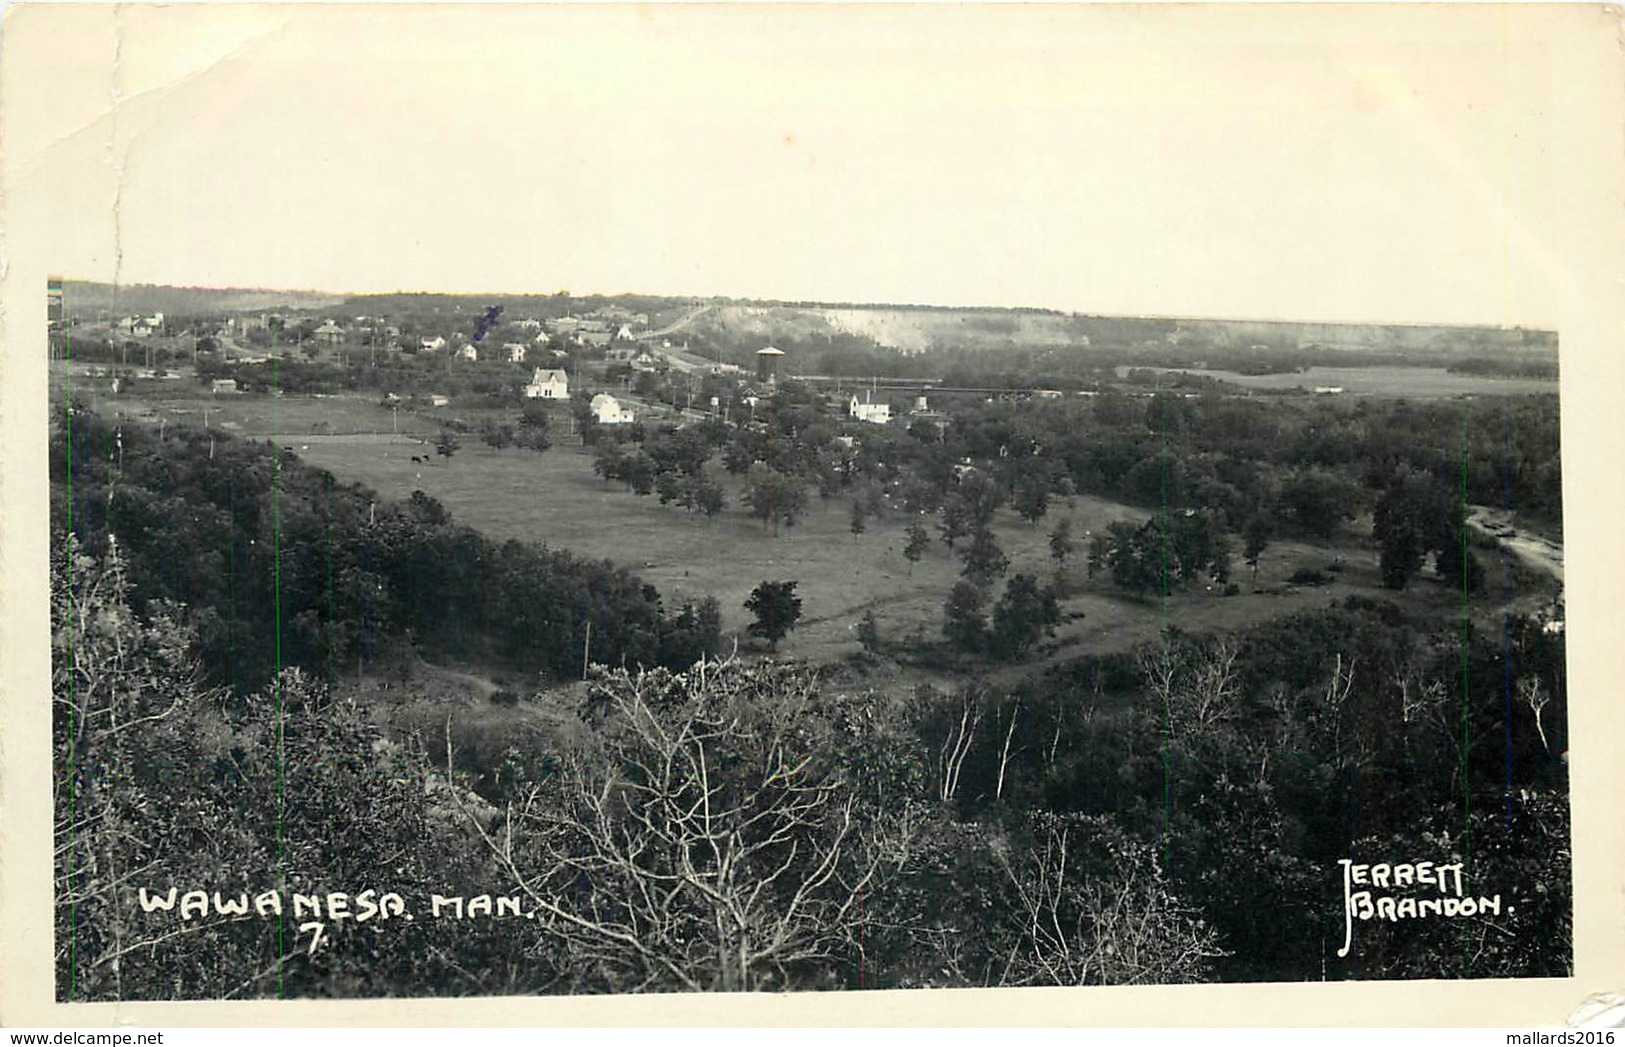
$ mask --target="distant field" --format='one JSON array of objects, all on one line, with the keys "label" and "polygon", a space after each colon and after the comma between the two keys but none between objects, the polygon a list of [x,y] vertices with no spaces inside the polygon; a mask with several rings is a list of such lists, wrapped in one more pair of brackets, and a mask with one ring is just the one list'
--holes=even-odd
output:
[{"label": "distant field", "polygon": [[[449,462],[432,451],[435,417],[392,412],[363,397],[186,397],[162,401],[103,396],[98,409],[146,421],[199,424],[207,407],[211,424],[249,438],[272,438],[344,481],[361,481],[389,499],[403,499],[418,489],[440,500],[458,520],[498,540],[520,539],[627,566],[658,587],[669,604],[714,594],[722,607],[724,631],[742,635],[751,618],[741,604],[762,580],[795,579],[804,605],[804,621],[780,646],[784,655],[821,662],[858,652],[853,626],[867,609],[875,612],[883,641],[937,640],[945,595],[958,577],[958,561],[939,540],[916,566],[902,556],[908,520],[894,508],[855,539],[849,529],[849,498],[812,499],[808,514],[776,537],[742,512],[738,486],[728,481],[728,508],[714,520],[632,494],[594,475],[591,455],[563,431],[545,455],[513,448],[497,452],[469,434]],[[1091,651],[1122,649],[1155,636],[1166,623],[1201,629],[1239,627],[1358,592],[1436,609],[1440,615],[1459,613],[1459,597],[1425,580],[1398,595],[1380,588],[1375,552],[1353,536],[1332,547],[1278,541],[1266,552],[1257,582],[1237,557],[1236,577],[1243,591],[1232,598],[1197,587],[1163,603],[1124,597],[1106,579],[1086,580],[1084,548],[1088,535],[1119,519],[1143,520],[1145,511],[1082,495],[1070,501],[1057,498],[1037,529],[1002,509],[993,528],[1015,571],[1053,578],[1047,535],[1060,518],[1069,516],[1080,549],[1068,571],[1067,621],[1035,656],[1045,660]],[[1272,595],[1252,592],[1255,587],[1279,589],[1294,569],[1325,566],[1340,557],[1344,568],[1332,584]],[[1500,592],[1498,567],[1487,559],[1492,591]]]},{"label": "distant field", "polygon": [[[397,430],[402,435],[421,435],[439,433],[439,419],[429,409],[393,411],[380,405],[375,398],[351,395],[270,397],[261,395],[210,395],[190,383],[146,383],[131,394],[111,395],[106,380],[92,382],[76,379],[75,392],[88,397],[98,410],[113,416],[125,416],[137,421],[216,426],[232,434],[246,438],[273,439],[296,446],[304,438],[314,434],[360,434],[389,436]],[[447,416],[470,414],[446,408]]]},{"label": "distant field", "polygon": [[[421,489],[447,505],[455,518],[499,540],[517,538],[623,563],[657,586],[668,601],[714,594],[721,604],[725,631],[742,633],[751,618],[741,604],[761,580],[795,579],[804,604],[804,622],[780,645],[783,654],[818,662],[858,652],[853,627],[866,609],[876,613],[883,641],[937,640],[946,594],[958,577],[958,562],[940,541],[912,568],[902,553],[908,519],[894,510],[855,539],[849,531],[849,500],[813,501],[805,519],[775,537],[739,511],[738,489],[729,488],[730,507],[715,521],[629,493],[619,484],[607,485],[591,471],[591,457],[579,448],[557,447],[542,455],[516,450],[496,451],[467,441],[450,461],[410,462],[427,449],[408,439],[312,436],[300,456],[344,479],[361,480],[392,499]],[[1251,571],[1238,563],[1236,576],[1244,591],[1231,598],[1198,587],[1162,603],[1125,598],[1106,579],[1087,581],[1082,549],[1068,570],[1073,592],[1062,604],[1069,617],[1048,648],[1051,653],[1122,649],[1155,636],[1166,623],[1199,629],[1239,627],[1358,592],[1459,611],[1459,597],[1425,581],[1398,595],[1380,589],[1375,553],[1356,544],[1322,547],[1279,541],[1264,556],[1257,586],[1276,588],[1298,567],[1324,567],[1340,556],[1344,570],[1331,585],[1277,595],[1255,594]],[[1118,519],[1144,519],[1144,511],[1082,495],[1069,507],[1060,499],[1036,529],[1002,509],[994,529],[1013,572],[1028,572],[1048,581],[1055,573],[1047,548],[1049,530],[1066,516],[1080,539]]]},{"label": "distant field", "polygon": [[[1346,396],[1377,396],[1431,399],[1470,395],[1494,396],[1499,395],[1558,394],[1558,382],[1521,378],[1495,378],[1452,373],[1440,367],[1376,366],[1352,368],[1316,367],[1301,373],[1250,375],[1215,369],[1143,368],[1149,370],[1206,376],[1249,388],[1265,390],[1313,389],[1318,386],[1340,387]],[[1131,368],[1119,367],[1119,375]]]}]

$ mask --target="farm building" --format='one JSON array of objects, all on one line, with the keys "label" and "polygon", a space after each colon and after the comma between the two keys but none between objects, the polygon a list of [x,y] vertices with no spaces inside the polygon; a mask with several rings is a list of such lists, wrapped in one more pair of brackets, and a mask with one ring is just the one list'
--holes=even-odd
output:
[{"label": "farm building", "polygon": [[531,383],[526,386],[525,393],[526,397],[556,400],[564,400],[569,398],[568,378],[565,371],[561,369],[536,368]]},{"label": "farm building", "polygon": [[604,393],[594,395],[590,403],[590,408],[596,420],[601,424],[628,424],[635,420],[633,411],[622,406],[614,396]]},{"label": "farm building", "polygon": [[855,419],[876,424],[888,424],[891,419],[891,405],[884,401],[874,402],[872,392],[865,391],[862,401],[854,392],[849,405],[850,414]]},{"label": "farm building", "polygon": [[132,337],[141,338],[151,337],[163,324],[163,313],[157,313],[149,317],[132,316],[121,319],[117,325],[122,332]]}]

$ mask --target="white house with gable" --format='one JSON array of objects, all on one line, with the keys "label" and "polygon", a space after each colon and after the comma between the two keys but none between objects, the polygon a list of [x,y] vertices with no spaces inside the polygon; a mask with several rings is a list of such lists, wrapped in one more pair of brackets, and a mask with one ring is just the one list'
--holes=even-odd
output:
[{"label": "white house with gable", "polygon": [[599,424],[626,424],[634,422],[635,418],[631,410],[622,406],[614,396],[604,393],[600,393],[593,397],[589,407]]},{"label": "white house with gable", "polygon": [[554,400],[567,400],[569,396],[568,376],[563,369],[554,369],[536,368],[531,382],[525,389],[526,397]]},{"label": "white house with gable", "polygon": [[891,405],[884,401],[874,402],[872,392],[866,391],[861,400],[855,392],[850,402],[849,409],[851,416],[855,419],[876,424],[888,424],[891,419]]},{"label": "white house with gable", "polygon": [[314,330],[313,335],[317,342],[333,346],[341,345],[346,339],[345,330],[330,318]]}]

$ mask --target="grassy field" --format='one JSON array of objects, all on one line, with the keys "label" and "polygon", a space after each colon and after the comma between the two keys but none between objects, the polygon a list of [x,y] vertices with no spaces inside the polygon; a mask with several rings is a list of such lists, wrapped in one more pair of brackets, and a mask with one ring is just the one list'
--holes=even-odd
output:
[{"label": "grassy field", "polygon": [[[419,489],[443,502],[455,519],[499,540],[520,539],[626,565],[657,586],[669,604],[713,594],[722,606],[724,631],[743,637],[751,618],[741,604],[762,580],[794,579],[803,602],[803,622],[779,647],[783,655],[823,663],[859,652],[854,627],[866,610],[875,613],[883,642],[936,642],[947,593],[959,576],[959,562],[939,541],[913,566],[902,554],[908,521],[901,509],[890,509],[856,538],[849,532],[849,499],[813,500],[799,524],[775,535],[743,512],[737,483],[728,480],[728,509],[710,520],[605,482],[592,472],[592,456],[563,431],[545,455],[519,449],[495,450],[468,434],[450,460],[433,453],[436,418],[391,411],[361,397],[146,398],[105,398],[99,408],[136,418],[197,424],[208,406],[211,423],[239,435],[272,438],[345,481],[361,481],[389,499],[403,499]],[[1159,602],[1121,595],[1107,579],[1087,580],[1083,552],[1088,536],[1118,519],[1143,520],[1145,511],[1090,496],[1057,501],[1036,529],[1001,509],[993,529],[1015,572],[1055,577],[1047,545],[1050,528],[1067,516],[1080,548],[1068,571],[1064,625],[1033,656],[1043,662],[1086,652],[1122,649],[1154,637],[1167,623],[1198,629],[1232,629],[1357,593],[1395,599],[1446,617],[1460,614],[1460,596],[1426,580],[1397,595],[1380,587],[1375,550],[1356,533],[1328,546],[1277,540],[1265,554],[1257,580],[1237,558],[1238,596],[1195,587]],[[1297,568],[1323,568],[1339,558],[1343,568],[1329,585],[1293,588],[1285,583]],[[1499,565],[1490,557],[1488,592],[1503,592]],[[1522,579],[1518,592],[1535,597]]]},{"label": "grassy field", "polygon": [[[605,483],[592,472],[590,455],[580,448],[556,447],[543,455],[466,443],[450,461],[435,456],[428,465],[410,461],[428,449],[410,439],[312,436],[300,455],[342,478],[361,480],[392,499],[421,489],[446,504],[456,519],[499,539],[518,538],[626,564],[659,588],[669,601],[714,594],[722,606],[725,631],[742,633],[751,618],[741,605],[752,588],[762,580],[795,579],[805,608],[803,622],[780,646],[784,655],[820,662],[858,652],[854,626],[866,610],[875,613],[883,641],[937,640],[944,599],[959,575],[959,562],[939,540],[917,565],[902,556],[908,520],[901,511],[890,511],[855,538],[850,532],[847,499],[813,500],[805,519],[775,536],[740,511],[737,488],[729,488],[730,507],[717,519],[707,519]],[[1164,602],[1123,596],[1105,579],[1087,580],[1081,551],[1068,568],[1067,621],[1041,654],[1121,649],[1154,637],[1166,623],[1193,628],[1234,628],[1357,593],[1394,597],[1380,588],[1375,551],[1351,540],[1331,547],[1281,541],[1265,552],[1256,584],[1247,568],[1237,566],[1242,592],[1232,597],[1197,586]],[[993,528],[1015,571],[1053,578],[1047,534],[1065,516],[1080,539],[1118,519],[1143,520],[1144,511],[1082,495],[1068,504],[1060,499],[1036,529],[1002,509]],[[1408,604],[1438,605],[1439,614],[1459,612],[1459,596],[1425,582],[1402,594]],[[1339,557],[1344,567],[1331,584],[1286,591],[1286,579],[1300,567],[1323,568]]]},{"label": "grassy field", "polygon": [[88,393],[97,410],[110,417],[126,417],[140,422],[215,426],[232,435],[297,445],[305,437],[317,434],[394,434],[422,436],[439,432],[439,424],[432,416],[407,410],[392,411],[370,398],[351,396],[312,397],[218,396],[198,393],[194,385],[180,390],[157,385],[130,395],[108,395],[104,381],[89,389],[82,383],[75,392]]},{"label": "grassy field", "polygon": [[[1217,369],[1197,370],[1188,369],[1148,368],[1157,371],[1174,371],[1213,378],[1251,389],[1277,391],[1299,388],[1312,391],[1317,386],[1341,387],[1346,396],[1375,396],[1438,399],[1465,395],[1496,396],[1559,393],[1558,382],[1523,378],[1496,378],[1454,373],[1438,367],[1374,366],[1370,367],[1314,367],[1304,372],[1252,375]],[[1132,368],[1120,367],[1118,372],[1123,373]]]}]

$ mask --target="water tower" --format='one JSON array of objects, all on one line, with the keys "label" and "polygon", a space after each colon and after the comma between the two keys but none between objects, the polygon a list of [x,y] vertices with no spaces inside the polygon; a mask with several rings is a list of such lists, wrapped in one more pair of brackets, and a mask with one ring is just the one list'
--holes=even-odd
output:
[{"label": "water tower", "polygon": [[784,352],[769,345],[756,353],[757,368],[756,375],[758,382],[775,383]]}]

